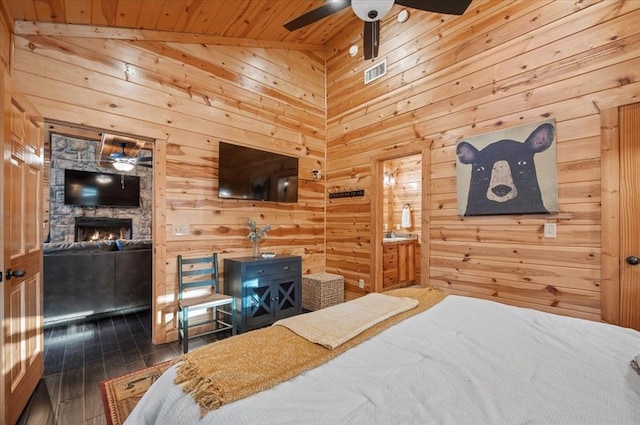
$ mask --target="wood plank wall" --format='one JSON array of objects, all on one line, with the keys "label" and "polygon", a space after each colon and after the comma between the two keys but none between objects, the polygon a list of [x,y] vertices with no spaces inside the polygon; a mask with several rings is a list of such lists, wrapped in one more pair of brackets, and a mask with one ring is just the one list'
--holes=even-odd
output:
[{"label": "wood plank wall", "polygon": [[[303,256],[303,273],[324,271],[324,218],[325,190],[324,181],[313,181],[311,169],[325,170],[325,77],[324,52],[163,42],[127,41],[74,37],[71,26],[66,36],[15,36],[15,81],[47,119],[154,138],[154,271],[155,327],[154,342],[159,343],[175,339],[176,257],[219,252],[221,259],[252,254],[245,219],[250,216],[261,225],[269,223],[272,227],[262,250]],[[299,157],[299,201],[296,205],[217,199],[218,141],[224,141]],[[190,234],[185,237],[172,236],[172,225],[190,225]]]},{"label": "wood plank wall", "polygon": [[[16,81],[46,117],[155,138],[155,182],[161,189],[156,195],[156,223],[162,223],[156,241],[155,277],[159,343],[176,336],[172,319],[175,285],[175,255],[221,249],[224,257],[249,254],[243,223],[245,215],[275,226],[266,247],[275,251],[302,255],[305,272],[325,270],[345,276],[346,288],[351,297],[372,290],[372,241],[379,236],[373,228],[371,159],[416,145],[427,152],[422,187],[429,192],[429,203],[422,207],[422,231],[428,238],[421,283],[447,288],[455,292],[592,319],[600,318],[601,247],[600,190],[600,110],[639,101],[640,2],[606,0],[511,2],[495,0],[475,0],[462,18],[413,11],[405,25],[393,20],[401,8],[396,6],[382,24],[380,56],[388,59],[388,75],[364,87],[361,74],[372,63],[347,56],[349,45],[361,42],[361,24],[342,29],[326,47],[327,97],[324,93],[325,67],[323,52],[124,41],[70,37],[16,36]],[[550,118],[557,119],[559,213],[548,216],[513,216],[462,218],[456,215],[455,174],[455,142],[461,138]],[[301,156],[301,201],[297,206],[265,205],[216,199],[217,140],[224,140]],[[364,188],[365,197],[325,200],[326,190]],[[171,237],[171,224],[191,224],[191,236],[184,238]],[[542,227],[547,222],[558,223],[558,238],[542,239]],[[312,181],[312,168],[323,170],[323,182]],[[366,290],[357,288],[358,278],[365,278]]]},{"label": "wood plank wall", "polygon": [[[387,58],[387,75],[364,87],[363,71],[373,63],[348,56],[349,45],[360,42],[360,25],[345,29],[327,47],[327,186],[365,189],[365,197],[330,201],[327,205],[327,271],[345,275],[347,292],[358,294],[357,279],[364,278],[370,291],[375,259],[371,257],[372,245],[380,235],[371,226],[372,178],[371,159],[408,146],[422,146],[428,153],[423,189],[429,191],[429,204],[423,206],[423,233],[428,234],[428,248],[423,250],[429,271],[423,271],[422,283],[464,294],[585,318],[601,319],[600,110],[640,101],[640,1],[586,0],[582,2],[474,0],[463,17],[445,16],[410,11],[412,17],[402,25],[393,18],[402,9],[396,5],[381,26],[380,59]],[[557,123],[557,160],[559,213],[550,215],[475,217],[458,217],[456,210],[456,142],[462,138],[544,120],[553,117]],[[543,239],[543,224],[557,223],[557,239]]]}]

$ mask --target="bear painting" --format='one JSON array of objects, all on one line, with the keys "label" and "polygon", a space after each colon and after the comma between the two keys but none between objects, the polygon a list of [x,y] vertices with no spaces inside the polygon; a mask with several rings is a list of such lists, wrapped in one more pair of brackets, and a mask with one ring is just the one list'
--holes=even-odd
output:
[{"label": "bear painting", "polygon": [[555,121],[552,120],[530,126],[496,132],[476,138],[463,140],[457,144],[456,151],[458,162],[458,214],[468,216],[480,215],[549,213],[557,211],[557,190],[555,154]]}]

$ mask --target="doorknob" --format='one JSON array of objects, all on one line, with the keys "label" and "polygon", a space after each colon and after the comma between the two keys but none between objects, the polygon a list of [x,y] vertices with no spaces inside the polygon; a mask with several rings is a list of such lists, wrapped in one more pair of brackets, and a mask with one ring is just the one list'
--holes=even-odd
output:
[{"label": "doorknob", "polygon": [[18,269],[14,271],[10,269],[7,269],[6,274],[6,278],[7,282],[9,280],[13,277],[20,278],[25,276],[27,272],[23,269]]},{"label": "doorknob", "polygon": [[628,256],[625,261],[630,265],[636,265],[640,264],[640,258],[636,256]]}]

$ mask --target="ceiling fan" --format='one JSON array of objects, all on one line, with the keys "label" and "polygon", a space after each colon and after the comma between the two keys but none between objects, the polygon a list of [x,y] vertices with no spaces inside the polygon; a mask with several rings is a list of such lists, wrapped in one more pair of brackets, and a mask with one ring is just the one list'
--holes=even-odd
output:
[{"label": "ceiling fan", "polygon": [[126,153],[127,142],[119,142],[120,148],[121,146],[121,151],[112,152],[108,157],[114,168],[120,171],[131,171],[135,165],[140,165],[148,167],[151,167],[151,164],[147,164],[152,161],[152,156],[146,156],[142,157],[132,156]]},{"label": "ceiling fan", "polygon": [[141,139],[122,135],[118,135],[104,132],[102,135],[99,157],[99,163],[110,163],[117,171],[131,171],[137,165],[151,167],[152,156],[147,156],[139,155],[139,151],[147,149],[145,141]]},{"label": "ceiling fan", "polygon": [[286,29],[293,31],[318,21],[350,6],[358,17],[364,21],[364,40],[363,47],[365,60],[374,59],[378,53],[380,28],[380,21],[391,9],[394,3],[403,6],[425,11],[446,14],[461,15],[465,12],[472,0],[345,0],[333,0],[294,19],[284,24]]}]

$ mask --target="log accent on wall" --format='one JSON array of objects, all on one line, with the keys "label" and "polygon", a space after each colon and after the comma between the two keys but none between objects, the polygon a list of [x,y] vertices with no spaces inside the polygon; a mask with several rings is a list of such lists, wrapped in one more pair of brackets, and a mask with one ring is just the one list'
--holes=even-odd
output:
[{"label": "log accent on wall", "polygon": [[37,35],[63,37],[97,38],[142,41],[154,41],[188,43],[241,47],[257,47],[271,49],[281,49],[321,51],[322,45],[262,40],[255,40],[247,38],[208,35],[204,34],[164,31],[144,30],[129,28],[100,27],[87,25],[61,25],[56,23],[16,21],[14,27],[15,35]]},{"label": "log accent on wall", "polygon": [[[423,187],[431,196],[423,209],[423,232],[430,234],[421,284],[445,288],[451,292],[597,320],[601,318],[602,249],[601,216],[600,110],[637,101],[640,91],[640,27],[631,23],[640,20],[640,3],[619,1],[549,2],[508,2],[475,0],[466,14],[460,17],[413,13],[405,25],[389,18],[382,27],[379,59],[387,59],[387,75],[364,87],[362,71],[373,64],[344,54],[359,34],[355,24],[328,44],[327,185],[364,188],[365,197],[350,203],[327,203],[327,269],[345,276],[346,291],[358,295],[357,278],[373,279],[368,273],[377,267],[370,234],[375,217],[365,217],[373,193],[372,182],[379,178],[369,159],[413,145],[430,151],[430,163]],[[558,214],[518,216],[459,217],[456,210],[456,142],[466,137],[553,118],[557,121]],[[543,238],[544,223],[557,223],[557,238]],[[336,240],[337,235],[349,234],[349,239]],[[339,241],[340,251],[332,250]]]},{"label": "log accent on wall", "polygon": [[[188,256],[219,252],[221,258],[251,255],[246,216],[273,227],[261,249],[279,253],[303,256],[303,273],[324,271],[324,181],[313,181],[312,170],[318,169],[325,173],[324,53],[319,51],[268,49],[255,47],[234,47],[172,42],[133,42],[112,39],[33,35],[15,36],[15,80],[46,118],[156,139],[154,147],[154,214],[153,218],[154,260],[154,343],[176,339],[175,309],[177,280],[176,255]],[[223,141],[299,157],[299,200],[295,205],[249,201],[223,200],[218,198],[218,141]],[[186,225],[191,229],[188,236],[172,236],[173,225]]]}]

